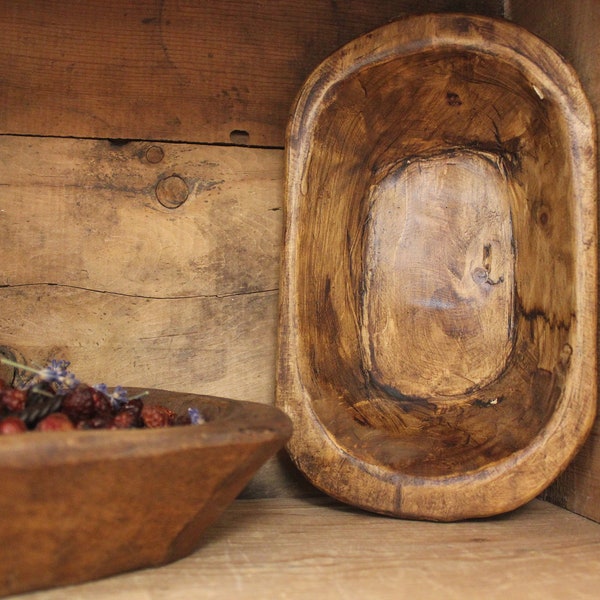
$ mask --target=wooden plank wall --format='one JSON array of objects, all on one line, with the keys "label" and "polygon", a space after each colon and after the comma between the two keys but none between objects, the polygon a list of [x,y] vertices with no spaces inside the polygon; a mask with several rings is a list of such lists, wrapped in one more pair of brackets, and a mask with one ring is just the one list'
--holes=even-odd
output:
[{"label": "wooden plank wall", "polygon": [[[598,59],[600,55],[600,3],[596,0],[563,0],[559,2],[552,0],[511,0],[507,5],[507,17],[540,36],[556,48],[576,69],[596,114],[600,119],[600,69]],[[582,450],[568,469],[548,491],[546,498],[573,511],[600,522],[600,413],[590,437]]]},{"label": "wooden plank wall", "polygon": [[[274,395],[270,365],[274,357],[281,217],[282,156],[280,151],[183,144],[133,142],[120,147],[103,140],[5,136],[0,141],[0,180],[2,184],[2,264],[0,284],[0,343],[28,361],[42,362],[53,356],[67,357],[86,382],[106,378],[106,383],[208,393],[265,402]],[[178,209],[161,205],[169,181],[177,182],[189,197]],[[158,164],[148,160],[155,152],[165,156]]]},{"label": "wooden plank wall", "polygon": [[[0,352],[39,364],[51,357],[65,358],[85,381],[206,393],[270,403],[274,397],[279,260],[282,236],[283,151],[285,128],[293,99],[306,76],[331,52],[354,37],[403,14],[434,11],[460,11],[502,16],[503,8],[500,0],[350,0],[342,3],[319,0],[246,1],[104,0],[51,2],[7,0],[0,6]],[[283,453],[262,470],[247,493],[253,495],[313,493],[302,487]]]},{"label": "wooden plank wall", "polygon": [[[279,257],[281,245],[284,130],[292,101],[303,80],[331,51],[355,37],[402,14],[436,11],[460,11],[503,16],[502,0],[351,0],[342,3],[319,0],[246,1],[102,0],[55,2],[6,0],[0,4],[0,349],[25,361],[42,362],[50,356],[64,357],[87,380],[215,394],[264,402],[273,402]],[[600,4],[593,0],[513,0],[507,3],[507,16],[547,39],[576,66],[598,115],[600,110],[599,46]],[[600,521],[600,424],[587,446],[550,494],[551,500]],[[291,468],[283,455],[265,467],[253,483],[249,495],[300,493]]]},{"label": "wooden plank wall", "polygon": [[282,146],[289,109],[301,83],[325,56],[351,39],[402,14],[435,11],[463,11],[502,15],[502,0],[349,0],[342,2],[323,0],[218,0],[204,3],[192,0],[95,0],[33,1],[6,0],[0,3],[0,70],[1,91],[0,132],[41,135],[221,143],[231,143],[232,132],[244,131],[248,137],[234,135],[232,139],[259,146]]}]

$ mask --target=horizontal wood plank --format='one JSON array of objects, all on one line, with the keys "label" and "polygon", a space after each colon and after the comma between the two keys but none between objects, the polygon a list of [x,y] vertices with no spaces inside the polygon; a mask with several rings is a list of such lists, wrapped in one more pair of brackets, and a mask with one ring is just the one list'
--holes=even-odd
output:
[{"label": "horizontal wood plank", "polygon": [[[278,289],[282,194],[283,160],[282,151],[139,142],[118,146],[105,141],[0,136],[0,184],[2,191],[0,219],[3,227],[0,285],[19,286],[53,284],[148,298],[179,298],[203,296],[223,296]],[[187,199],[177,208],[169,208],[160,203],[178,195]]]},{"label": "horizontal wood plank", "polygon": [[0,3],[0,133],[232,143],[282,147],[289,108],[303,80],[329,53],[351,39],[408,12],[439,11],[480,12],[500,16],[503,9],[501,0],[355,0],[339,3],[320,0],[266,2],[241,0],[208,2],[92,0],[84,3],[73,0],[58,3],[9,1]]},{"label": "horizontal wood plank", "polygon": [[[71,361],[73,369],[91,384],[105,378],[108,385],[137,385],[271,402],[273,396],[279,254],[281,241],[281,203],[282,151],[139,143],[117,146],[94,140],[47,139],[4,136],[0,138],[0,222],[2,226],[0,280],[0,344],[28,362],[42,362],[54,355]],[[177,174],[188,188],[188,199],[178,208],[165,208],[157,199],[157,183]]]},{"label": "horizontal wood plank", "polygon": [[195,298],[161,299],[135,297],[56,286],[38,286],[0,288],[0,346],[9,349],[20,359],[29,364],[44,364],[53,357],[70,360],[72,369],[82,381],[92,384],[103,382],[110,386],[120,385],[192,392],[270,403],[273,397],[272,365],[274,361],[277,300],[277,292],[242,294],[225,298]]},{"label": "horizontal wood plank", "polygon": [[186,600],[192,597],[212,598],[329,599],[354,599],[375,598],[381,600],[402,598],[503,599],[508,598],[533,599],[594,598],[600,583],[600,525],[541,501],[535,501],[514,513],[495,519],[449,524],[424,523],[383,518],[342,507],[329,500],[280,499],[237,500],[210,530],[198,551],[185,559],[159,569],[140,571],[78,586],[35,593],[27,596],[27,600],[93,600],[110,597],[116,600]]}]

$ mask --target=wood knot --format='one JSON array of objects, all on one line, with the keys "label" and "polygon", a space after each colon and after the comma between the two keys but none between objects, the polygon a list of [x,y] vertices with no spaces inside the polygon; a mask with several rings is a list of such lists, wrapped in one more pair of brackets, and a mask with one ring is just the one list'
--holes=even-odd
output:
[{"label": "wood knot", "polygon": [[446,97],[447,104],[450,106],[460,106],[462,105],[462,101],[457,93],[453,92],[447,92]]},{"label": "wood knot", "polygon": [[147,161],[152,164],[156,164],[161,162],[164,157],[164,151],[162,147],[157,145],[151,145],[146,151],[145,156]]},{"label": "wood knot", "polygon": [[156,188],[156,196],[159,202],[165,207],[171,209],[177,208],[183,204],[187,199],[189,195],[189,189],[187,184],[179,175],[172,175],[158,181]]}]

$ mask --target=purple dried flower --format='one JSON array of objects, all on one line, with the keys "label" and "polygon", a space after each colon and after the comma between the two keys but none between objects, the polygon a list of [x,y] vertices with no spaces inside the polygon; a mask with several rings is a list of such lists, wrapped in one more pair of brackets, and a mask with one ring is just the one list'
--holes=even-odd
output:
[{"label": "purple dried flower", "polygon": [[29,385],[30,388],[39,381],[43,381],[51,384],[55,384],[57,391],[76,388],[79,382],[75,375],[67,370],[70,363],[64,360],[51,360],[49,365],[43,368],[35,368],[17,363],[8,359],[3,358],[2,363],[33,373],[37,376]]},{"label": "purple dried flower", "polygon": [[128,402],[128,394],[126,389],[119,385],[114,388],[112,392],[110,392],[106,384],[102,383],[96,384],[91,387],[100,392],[109,398],[113,407],[117,409]]},{"label": "purple dried flower", "polygon": [[121,386],[116,386],[113,391],[109,396],[115,407],[119,407],[119,406],[128,402],[128,394],[126,389]]},{"label": "purple dried flower", "polygon": [[37,372],[38,376],[40,379],[49,383],[61,383],[68,373],[67,369],[70,364],[68,361],[62,360],[56,360],[52,359],[48,365]]},{"label": "purple dried flower", "polygon": [[66,360],[62,359],[51,359],[49,367],[58,371],[67,371],[68,367],[70,366],[70,362]]},{"label": "purple dried flower", "polygon": [[92,386],[95,390],[107,396],[109,396],[110,395],[108,389],[108,388],[105,383],[100,383]]},{"label": "purple dried flower", "polygon": [[80,382],[74,374],[74,373],[67,371],[59,380],[59,384],[60,388],[69,390],[74,389],[78,386]]},{"label": "purple dried flower", "polygon": [[60,371],[51,367],[46,367],[36,372],[38,376],[42,381],[50,383],[57,383],[60,381],[61,375]]},{"label": "purple dried flower", "polygon": [[43,381],[56,384],[57,388],[57,391],[70,390],[76,388],[80,383],[75,374],[67,370],[70,364],[69,361],[52,359],[50,364],[37,372],[38,378]]},{"label": "purple dried flower", "polygon": [[189,414],[191,424],[196,425],[200,424],[205,423],[205,419],[197,408],[190,408],[192,407],[188,408],[188,416]]}]

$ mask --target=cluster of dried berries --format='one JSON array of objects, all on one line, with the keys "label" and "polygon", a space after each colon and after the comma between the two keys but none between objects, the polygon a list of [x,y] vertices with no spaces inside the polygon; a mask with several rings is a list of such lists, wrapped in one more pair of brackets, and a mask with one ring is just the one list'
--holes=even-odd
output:
[{"label": "cluster of dried berries", "polygon": [[76,429],[110,429],[153,428],[180,425],[197,424],[203,422],[199,410],[190,408],[185,416],[178,415],[164,406],[145,405],[142,399],[143,395],[128,398],[127,391],[118,385],[111,393],[104,384],[90,386],[79,382],[75,376],[67,370],[69,363],[65,361],[53,361],[44,369],[34,369],[2,358],[2,362],[35,373],[35,378],[23,389],[13,387],[0,379],[0,435],[26,432],[30,430],[43,431],[62,431]]}]

